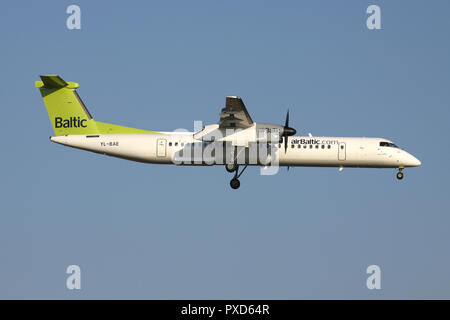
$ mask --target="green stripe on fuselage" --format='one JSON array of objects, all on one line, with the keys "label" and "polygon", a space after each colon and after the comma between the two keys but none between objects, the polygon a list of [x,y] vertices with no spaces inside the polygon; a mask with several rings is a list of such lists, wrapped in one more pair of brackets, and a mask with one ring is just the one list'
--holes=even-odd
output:
[{"label": "green stripe on fuselage", "polygon": [[95,123],[97,127],[99,135],[100,134],[161,134],[158,132],[140,129],[137,129],[123,126],[105,123],[96,121]]}]

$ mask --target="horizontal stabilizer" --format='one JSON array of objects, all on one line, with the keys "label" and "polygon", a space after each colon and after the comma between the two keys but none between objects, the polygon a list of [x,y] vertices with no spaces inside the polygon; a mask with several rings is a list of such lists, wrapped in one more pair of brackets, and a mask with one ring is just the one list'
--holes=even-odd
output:
[{"label": "horizontal stabilizer", "polygon": [[79,87],[79,84],[74,82],[67,82],[65,81],[57,75],[41,75],[40,77],[42,81],[36,81],[35,84],[36,88],[41,88],[43,87],[49,89],[57,89],[66,87],[69,89],[75,89]]}]

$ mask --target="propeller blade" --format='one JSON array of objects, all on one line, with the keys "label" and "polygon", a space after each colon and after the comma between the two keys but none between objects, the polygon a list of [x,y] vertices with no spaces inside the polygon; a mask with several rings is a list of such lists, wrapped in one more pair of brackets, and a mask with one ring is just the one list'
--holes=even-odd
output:
[{"label": "propeller blade", "polygon": [[286,115],[286,117],[285,124],[283,129],[283,133],[282,136],[287,137],[287,136],[291,136],[296,134],[296,130],[290,127],[289,126],[289,108]]},{"label": "propeller blade", "polygon": [[285,154],[287,152],[288,144],[288,137],[286,136],[285,135],[284,140]]},{"label": "propeller blade", "polygon": [[287,111],[285,124],[285,128],[288,128],[289,126],[289,108]]}]

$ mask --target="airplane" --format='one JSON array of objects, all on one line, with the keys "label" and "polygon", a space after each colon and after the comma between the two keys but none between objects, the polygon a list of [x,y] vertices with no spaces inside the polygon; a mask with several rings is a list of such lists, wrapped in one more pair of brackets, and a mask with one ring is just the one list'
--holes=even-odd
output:
[{"label": "airplane", "polygon": [[207,125],[195,132],[178,131],[170,132],[144,130],[95,121],[76,91],[80,84],[75,82],[65,81],[58,75],[40,75],[41,80],[34,83],[39,89],[44,101],[55,135],[50,137],[51,141],[62,145],[129,160],[146,163],[205,166],[214,165],[223,165],[233,176],[230,182],[230,187],[237,190],[240,186],[239,178],[249,165],[264,167],[263,171],[281,167],[338,167],[341,172],[344,167],[373,168],[398,168],[397,179],[403,179],[403,169],[407,167],[416,167],[422,165],[418,159],[389,140],[382,138],[350,137],[333,137],[295,136],[296,130],[289,126],[289,109],[284,125],[254,122],[240,97],[227,95],[225,107],[221,110],[219,123]]}]

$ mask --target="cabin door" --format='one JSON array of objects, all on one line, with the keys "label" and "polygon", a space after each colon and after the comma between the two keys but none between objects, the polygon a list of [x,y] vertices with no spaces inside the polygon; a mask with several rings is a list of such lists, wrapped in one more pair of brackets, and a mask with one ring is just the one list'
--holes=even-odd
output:
[{"label": "cabin door", "polygon": [[157,156],[160,157],[165,157],[166,155],[166,139],[157,139]]}]

